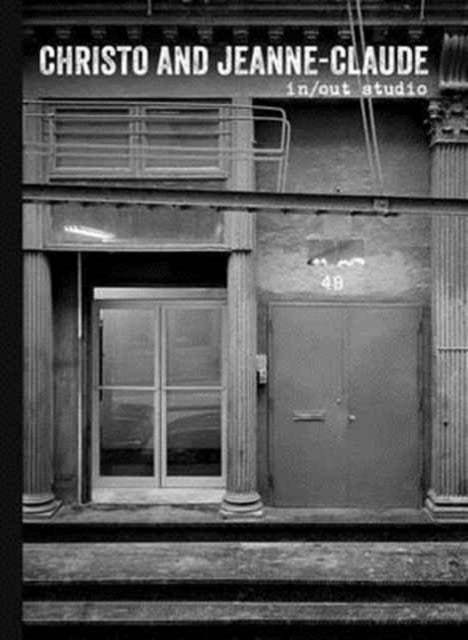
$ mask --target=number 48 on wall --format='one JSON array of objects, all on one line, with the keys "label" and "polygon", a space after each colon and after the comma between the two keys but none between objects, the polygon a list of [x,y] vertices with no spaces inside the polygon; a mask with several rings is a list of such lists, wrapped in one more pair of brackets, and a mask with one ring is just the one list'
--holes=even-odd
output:
[{"label": "number 48 on wall", "polygon": [[344,289],[344,281],[342,275],[336,275],[332,276],[328,274],[321,280],[321,286],[326,289],[330,291],[340,291]]}]

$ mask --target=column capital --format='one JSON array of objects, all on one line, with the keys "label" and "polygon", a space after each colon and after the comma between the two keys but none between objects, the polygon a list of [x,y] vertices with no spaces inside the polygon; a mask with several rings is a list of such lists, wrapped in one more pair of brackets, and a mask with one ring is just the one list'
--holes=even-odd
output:
[{"label": "column capital", "polygon": [[233,251],[253,251],[255,240],[255,217],[245,209],[240,209],[232,210],[226,210],[224,218],[225,220],[225,228],[226,242]]},{"label": "column capital", "polygon": [[428,107],[428,121],[431,141],[431,145],[446,143],[468,144],[468,95],[459,95],[447,96],[431,100]]},{"label": "column capital", "polygon": [[468,34],[462,33],[449,33],[445,32],[443,37],[442,48],[440,59],[439,75],[440,87],[441,91],[449,91],[468,92],[468,66],[466,62],[468,55]]}]

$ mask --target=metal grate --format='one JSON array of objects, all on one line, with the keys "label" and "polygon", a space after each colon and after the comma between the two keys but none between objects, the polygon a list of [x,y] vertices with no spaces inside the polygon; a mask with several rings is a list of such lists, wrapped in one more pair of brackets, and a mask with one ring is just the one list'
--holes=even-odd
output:
[{"label": "metal grate", "polygon": [[[234,170],[234,164],[242,164],[254,170],[257,163],[269,163],[269,171],[273,172],[276,191],[284,191],[290,139],[290,126],[283,109],[269,106],[242,106],[225,103],[188,101],[167,102],[91,101],[37,101],[24,103],[24,143],[25,173],[40,175],[40,180],[48,182],[57,178],[109,178],[228,179]],[[267,143],[257,142],[255,134],[257,126],[267,124],[269,132]]]}]

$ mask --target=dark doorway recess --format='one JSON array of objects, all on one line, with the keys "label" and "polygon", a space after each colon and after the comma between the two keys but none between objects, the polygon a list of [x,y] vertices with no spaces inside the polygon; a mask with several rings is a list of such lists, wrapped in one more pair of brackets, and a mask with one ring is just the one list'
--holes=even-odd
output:
[{"label": "dark doorway recess", "polygon": [[225,287],[227,258],[226,254],[186,253],[145,253],[133,254],[121,253],[88,253],[83,260],[84,271],[88,280],[95,286],[133,286],[144,285],[148,286],[187,287]]}]

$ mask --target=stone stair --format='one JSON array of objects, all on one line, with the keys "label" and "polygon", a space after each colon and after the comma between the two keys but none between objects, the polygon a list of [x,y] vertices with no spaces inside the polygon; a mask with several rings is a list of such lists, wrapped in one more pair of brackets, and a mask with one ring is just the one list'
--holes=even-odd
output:
[{"label": "stone stair", "polygon": [[[468,541],[435,541],[209,541],[101,542],[26,542],[24,546],[24,619],[28,639],[47,630],[63,631],[62,637],[48,633],[50,637],[83,638],[92,632],[100,633],[111,628],[148,630],[210,628],[263,629],[271,639],[271,629],[288,629],[286,637],[293,638],[293,630],[307,629],[360,627],[368,632],[370,628],[391,629],[402,630],[419,629],[425,638],[434,626],[456,629],[466,635],[468,622]],[[87,635],[72,635],[76,630],[87,628]]]}]

